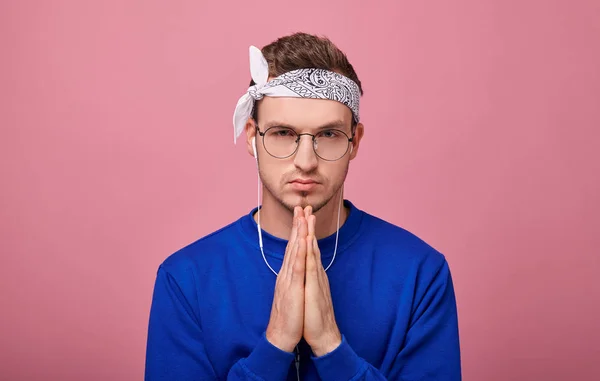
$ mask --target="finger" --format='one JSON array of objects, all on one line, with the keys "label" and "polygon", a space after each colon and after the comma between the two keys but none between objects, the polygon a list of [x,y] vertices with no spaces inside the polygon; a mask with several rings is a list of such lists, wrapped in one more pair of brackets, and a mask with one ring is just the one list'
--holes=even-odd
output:
[{"label": "finger", "polygon": [[305,239],[308,233],[308,227],[306,218],[302,215],[300,215],[299,220],[298,239]]},{"label": "finger", "polygon": [[[315,233],[316,216],[312,215],[308,217],[308,235],[310,235],[314,237],[316,236]],[[312,246],[312,242],[310,242],[311,244]]]},{"label": "finger", "polygon": [[287,266],[286,267],[286,277],[290,282],[293,278],[294,264],[296,260],[298,249],[299,251],[299,244],[301,243],[297,239],[292,247],[290,254],[289,262]]},{"label": "finger", "polygon": [[298,236],[298,229],[300,224],[299,221],[299,217],[304,214],[303,213],[303,209],[298,206],[294,208],[294,212],[292,224],[292,228],[288,242],[291,248],[292,247],[293,247]]},{"label": "finger", "polygon": [[317,263],[315,259],[314,250],[314,246],[312,243],[315,237],[309,234],[306,238],[307,247],[306,260],[306,270],[307,282],[311,278],[316,277],[317,267]]},{"label": "finger", "polygon": [[298,207],[294,209],[294,214],[292,227],[289,240],[286,246],[286,250],[284,254],[284,257],[281,269],[285,269],[289,264],[291,255],[293,250],[296,243],[297,231],[298,224],[297,217],[299,208]]},{"label": "finger", "polygon": [[317,270],[316,271],[320,287],[322,287],[323,286],[324,278],[326,279],[327,277],[324,266],[323,262],[322,262],[320,250],[318,246],[318,242],[316,238],[315,237],[311,243],[310,243],[313,248],[312,250],[314,254],[315,261]]},{"label": "finger", "polygon": [[292,224],[292,229],[290,234],[290,238],[288,242],[289,244],[293,245],[295,242],[297,235],[298,220],[298,218],[302,210],[300,207],[294,207],[294,212]]},{"label": "finger", "polygon": [[309,205],[304,208],[304,214],[306,219],[308,220],[309,216],[312,215],[312,206]]},{"label": "finger", "polygon": [[317,269],[317,276],[320,288],[326,290],[329,294],[329,286],[328,277],[323,262],[322,262],[320,250],[318,246],[318,241],[314,238],[313,245],[313,250],[316,263],[318,264]]},{"label": "finger", "polygon": [[315,256],[316,260],[320,263],[321,259],[321,255],[319,247],[318,248],[318,243],[317,239],[313,236],[313,240],[312,243],[313,249]]},{"label": "finger", "polygon": [[298,249],[296,253],[293,265],[292,274],[292,283],[293,283],[299,286],[304,286],[307,246],[305,238],[298,240]]},{"label": "finger", "polygon": [[[306,240],[305,239],[307,227],[306,226],[306,221],[304,218],[302,213],[300,211],[298,218],[297,227],[297,231],[295,239],[295,248],[290,259],[289,272],[291,276],[294,271],[294,267],[297,261],[302,261],[303,263],[302,265],[304,270],[305,258],[305,254],[302,259],[298,259],[298,254],[301,248],[301,242]],[[304,247],[306,247],[306,242],[304,242]],[[306,250],[306,248],[303,249]]]}]

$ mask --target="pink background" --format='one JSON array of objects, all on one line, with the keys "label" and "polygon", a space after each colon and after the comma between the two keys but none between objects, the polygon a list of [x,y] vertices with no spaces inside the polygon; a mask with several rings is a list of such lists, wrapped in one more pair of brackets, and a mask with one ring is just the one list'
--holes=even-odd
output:
[{"label": "pink background", "polygon": [[234,104],[249,83],[248,45],[262,46],[281,35],[300,30],[330,36],[349,56],[366,89],[361,112],[367,132],[347,181],[347,196],[363,209],[413,231],[446,255],[454,275],[459,310],[464,380],[600,380],[600,287],[598,282],[600,235],[600,133],[600,1],[523,1],[491,0],[367,2],[351,1],[254,2],[146,1],[13,1],[0,2],[0,253],[0,378],[4,380],[130,380],[142,378],[148,313],[156,268],[168,254],[239,217],[255,205],[255,164],[242,145],[234,146],[231,120]]}]

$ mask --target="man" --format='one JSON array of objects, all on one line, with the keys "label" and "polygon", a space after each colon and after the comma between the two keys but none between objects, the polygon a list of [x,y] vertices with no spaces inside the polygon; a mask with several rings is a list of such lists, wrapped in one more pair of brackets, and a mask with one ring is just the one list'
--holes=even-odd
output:
[{"label": "man", "polygon": [[247,151],[255,158],[262,186],[262,203],[244,217],[172,254],[158,269],[150,316],[146,361],[146,380],[459,380],[461,376],[456,302],[449,268],[444,256],[410,232],[363,212],[343,197],[343,185],[351,160],[356,158],[365,129],[359,120],[360,81],[345,55],[327,39],[300,33],[278,39],[261,50],[250,48],[252,83],[247,93],[239,100],[234,116],[235,138],[245,131]]}]

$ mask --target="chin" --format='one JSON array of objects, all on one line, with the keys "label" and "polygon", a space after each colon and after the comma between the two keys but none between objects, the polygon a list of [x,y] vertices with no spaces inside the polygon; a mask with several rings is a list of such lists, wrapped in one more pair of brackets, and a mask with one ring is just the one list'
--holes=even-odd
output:
[{"label": "chin", "polygon": [[310,205],[313,209],[313,213],[315,213],[329,202],[338,198],[334,198],[338,193],[329,188],[322,185],[316,189],[308,191],[302,191],[294,189],[290,189],[288,185],[283,185],[273,186],[270,183],[263,181],[264,189],[265,193],[268,193],[272,199],[293,213],[294,208],[297,206],[304,208]]},{"label": "chin", "polygon": [[328,197],[321,192],[286,192],[286,194],[283,194],[281,198],[278,198],[282,204],[286,206],[290,211],[293,211],[294,207],[299,206],[303,208],[307,206],[312,206],[314,213],[320,209],[331,200],[333,195],[331,195]]},{"label": "chin", "polygon": [[280,200],[286,205],[293,210],[294,207],[297,206],[305,207],[310,205],[312,206],[317,197],[313,194],[306,192],[293,192],[287,193],[288,194],[283,194]]}]

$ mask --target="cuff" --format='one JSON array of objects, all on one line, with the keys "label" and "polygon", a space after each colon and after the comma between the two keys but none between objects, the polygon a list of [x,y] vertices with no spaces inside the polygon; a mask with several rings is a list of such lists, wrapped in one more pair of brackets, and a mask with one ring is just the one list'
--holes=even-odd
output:
[{"label": "cuff", "polygon": [[345,336],[342,334],[342,342],[335,350],[320,357],[311,356],[320,377],[323,381],[334,380],[349,380],[356,376],[359,372],[363,371],[365,367],[365,361],[357,355],[347,342]]},{"label": "cuff", "polygon": [[247,371],[266,381],[272,381],[286,379],[288,374],[291,363],[294,358],[294,353],[284,351],[271,344],[267,339],[264,332],[257,344],[252,352],[245,360],[243,364]]}]

